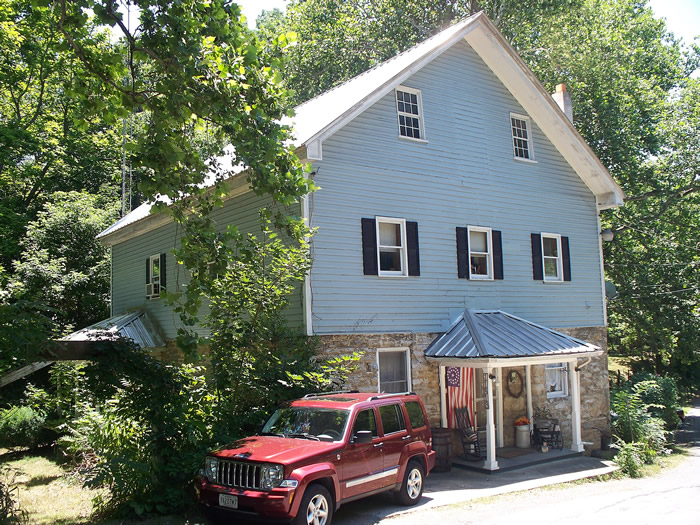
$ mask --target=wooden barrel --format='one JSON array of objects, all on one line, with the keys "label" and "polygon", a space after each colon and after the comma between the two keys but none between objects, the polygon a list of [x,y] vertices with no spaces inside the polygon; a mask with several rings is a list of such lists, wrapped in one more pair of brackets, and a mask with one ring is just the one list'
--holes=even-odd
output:
[{"label": "wooden barrel", "polygon": [[431,428],[432,436],[432,447],[436,454],[436,460],[434,470],[440,472],[446,472],[451,470],[451,436],[452,432],[450,429],[442,428]]}]

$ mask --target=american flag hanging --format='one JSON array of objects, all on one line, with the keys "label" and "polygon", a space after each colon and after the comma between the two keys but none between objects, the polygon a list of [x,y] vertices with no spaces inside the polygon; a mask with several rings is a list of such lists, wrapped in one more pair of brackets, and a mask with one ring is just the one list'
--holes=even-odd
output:
[{"label": "american flag hanging", "polygon": [[447,418],[448,428],[458,429],[455,411],[458,408],[467,407],[473,422],[474,415],[473,404],[473,395],[474,369],[465,367],[446,367]]}]

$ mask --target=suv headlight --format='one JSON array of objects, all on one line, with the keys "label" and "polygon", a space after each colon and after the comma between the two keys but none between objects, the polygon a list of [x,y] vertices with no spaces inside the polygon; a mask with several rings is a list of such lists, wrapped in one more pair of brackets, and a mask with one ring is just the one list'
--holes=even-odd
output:
[{"label": "suv headlight", "polygon": [[277,487],[282,483],[284,476],[284,467],[281,465],[267,465],[262,468],[262,475],[261,484],[262,488],[268,490]]},{"label": "suv headlight", "polygon": [[218,462],[217,458],[208,457],[205,460],[205,476],[211,481],[216,482],[217,478],[216,479]]}]

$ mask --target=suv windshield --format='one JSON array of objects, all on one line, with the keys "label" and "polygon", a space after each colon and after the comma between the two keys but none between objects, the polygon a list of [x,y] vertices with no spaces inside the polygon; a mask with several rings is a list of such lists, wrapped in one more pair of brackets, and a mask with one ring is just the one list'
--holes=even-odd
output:
[{"label": "suv windshield", "polygon": [[277,409],[263,427],[261,433],[270,435],[280,435],[286,437],[292,437],[314,439],[325,441],[336,441],[341,440],[347,423],[349,412],[345,410],[330,409],[313,407],[298,407],[288,406]]}]

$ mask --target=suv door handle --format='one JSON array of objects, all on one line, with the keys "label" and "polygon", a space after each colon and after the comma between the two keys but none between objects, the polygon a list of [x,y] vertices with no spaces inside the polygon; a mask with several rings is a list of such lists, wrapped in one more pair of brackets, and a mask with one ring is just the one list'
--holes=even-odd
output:
[{"label": "suv door handle", "polygon": [[384,443],[382,442],[378,443],[377,443],[373,445],[375,448],[382,447]]},{"label": "suv door handle", "polygon": [[411,435],[407,435],[403,437],[402,436],[402,440],[407,440],[412,438],[412,436]]}]

